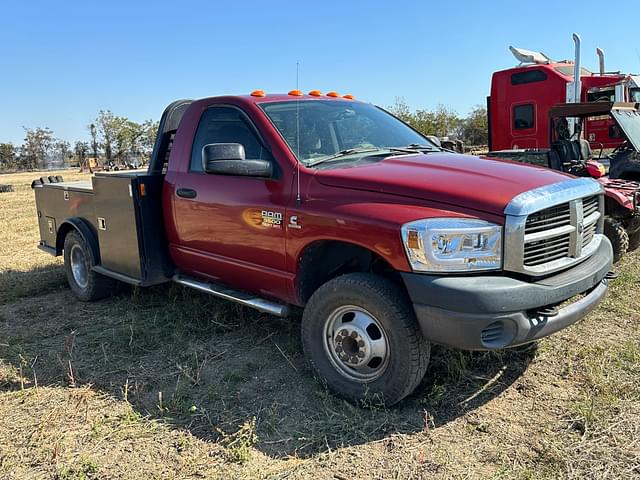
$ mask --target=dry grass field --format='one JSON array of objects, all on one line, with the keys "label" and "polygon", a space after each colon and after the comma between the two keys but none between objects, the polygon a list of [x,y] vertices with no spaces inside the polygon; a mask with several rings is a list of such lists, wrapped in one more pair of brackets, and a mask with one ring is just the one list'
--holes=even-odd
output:
[{"label": "dry grass field", "polygon": [[[116,297],[95,303],[78,303],[67,288],[60,260],[36,250],[38,235],[31,181],[38,173],[0,175],[0,183],[14,184],[14,193],[0,193],[0,479],[158,479],[162,478],[377,479],[466,479],[640,478],[640,255],[629,255],[616,267],[620,274],[605,302],[584,321],[532,347],[496,353],[467,353],[436,347],[424,382],[415,393],[395,408],[358,409],[331,396],[307,369],[301,352],[298,321],[276,319],[172,285],[140,290],[123,288]],[[61,172],[66,180],[83,177],[75,172]]]}]

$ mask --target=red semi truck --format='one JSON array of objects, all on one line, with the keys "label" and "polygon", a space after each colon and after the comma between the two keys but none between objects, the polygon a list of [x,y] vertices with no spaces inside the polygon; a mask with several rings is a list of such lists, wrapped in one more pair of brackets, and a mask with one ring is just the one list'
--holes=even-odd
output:
[{"label": "red semi truck", "polygon": [[[575,60],[554,61],[543,53],[510,47],[511,52],[521,63],[516,67],[496,72],[492,76],[490,96],[486,99],[489,125],[489,150],[531,149],[549,148],[549,110],[557,104],[600,101],[615,102],[640,102],[640,76],[605,71],[603,50],[598,49],[600,68],[598,74],[581,67],[580,52],[580,37],[574,33],[575,49]],[[614,148],[622,144],[624,140],[621,132],[606,115],[601,118],[590,118],[584,124],[582,133],[593,149]]]},{"label": "red semi truck", "polygon": [[80,300],[95,300],[110,295],[116,281],[145,286],[171,281],[278,316],[288,315],[291,306],[304,307],[301,325],[303,349],[316,372],[338,394],[355,403],[369,397],[393,404],[412,392],[426,372],[432,342],[463,349],[493,350],[529,343],[571,325],[592,310],[605,295],[612,258],[611,244],[603,235],[603,189],[596,181],[508,161],[484,159],[444,152],[422,135],[380,108],[333,93],[293,91],[283,95],[256,91],[246,96],[227,96],[172,103],[163,114],[148,171],[98,173],[86,182],[34,181],[42,250],[63,256],[69,285]]}]

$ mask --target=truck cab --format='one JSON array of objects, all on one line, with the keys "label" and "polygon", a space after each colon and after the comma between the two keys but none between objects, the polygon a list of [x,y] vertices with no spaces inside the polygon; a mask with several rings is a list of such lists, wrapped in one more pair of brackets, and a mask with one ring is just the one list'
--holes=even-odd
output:
[{"label": "truck cab", "polygon": [[[580,66],[579,95],[575,95],[575,72],[580,63],[578,55],[573,61],[554,61],[543,53],[510,47],[511,52],[521,63],[516,67],[495,72],[492,76],[490,94],[486,101],[489,120],[489,150],[509,150],[549,148],[549,133],[548,112],[554,105],[562,103],[591,102],[637,102],[640,97],[640,77],[616,72],[606,72],[604,68],[604,53],[598,48],[598,53],[601,57],[601,68],[597,74]],[[623,142],[621,132],[606,115],[601,118],[590,118],[583,127],[584,136],[594,149],[600,148],[609,149],[617,147]]]},{"label": "truck cab", "polygon": [[304,350],[314,372],[337,394],[353,402],[395,404],[411,393],[426,373],[432,342],[469,350],[496,350],[533,342],[573,324],[590,312],[606,294],[612,259],[611,244],[603,234],[604,200],[602,186],[594,180],[500,160],[490,160],[443,151],[426,137],[379,107],[333,92],[270,94],[257,90],[250,94],[177,101],[165,109],[148,171],[97,173],[88,182],[36,181],[34,187],[41,238],[39,248],[63,257],[69,286],[81,301],[97,300],[111,294],[115,281],[147,286],[170,281],[274,315],[287,316],[302,307],[301,336]]}]

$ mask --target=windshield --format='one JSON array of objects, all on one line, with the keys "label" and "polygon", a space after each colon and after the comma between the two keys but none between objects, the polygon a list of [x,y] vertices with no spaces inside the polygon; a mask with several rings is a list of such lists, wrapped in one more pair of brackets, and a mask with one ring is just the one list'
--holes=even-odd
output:
[{"label": "windshield", "polygon": [[632,144],[636,151],[640,151],[640,112],[629,109],[612,109],[611,114],[625,134],[630,143]]},{"label": "windshield", "polygon": [[358,102],[327,100],[315,100],[311,101],[292,101],[265,103],[260,106],[283,137],[291,149],[301,162],[307,165],[314,165],[323,161],[339,157],[363,155],[368,153],[399,148],[411,148],[437,151],[439,149],[427,139],[388,113],[372,105]]}]

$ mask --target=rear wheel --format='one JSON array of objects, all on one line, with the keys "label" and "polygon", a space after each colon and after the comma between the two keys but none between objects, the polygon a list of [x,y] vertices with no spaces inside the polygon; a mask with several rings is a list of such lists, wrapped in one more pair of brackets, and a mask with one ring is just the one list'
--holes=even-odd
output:
[{"label": "rear wheel", "polygon": [[621,222],[611,217],[607,216],[604,220],[604,233],[611,243],[613,248],[613,259],[614,263],[619,261],[629,248],[630,239],[628,234]]},{"label": "rear wheel", "polygon": [[115,287],[115,280],[92,271],[95,261],[92,253],[82,236],[76,231],[72,231],[67,234],[64,243],[64,264],[67,278],[70,288],[79,299],[83,301],[91,301],[100,299],[111,295]]},{"label": "rear wheel", "polygon": [[412,392],[422,379],[426,370],[430,353],[429,343],[424,340],[418,327],[412,307],[404,292],[390,281],[372,274],[354,273],[335,278],[322,286],[313,294],[304,311],[302,322],[302,340],[305,353],[315,371],[336,394],[352,402],[367,401],[389,405],[395,404]]}]

